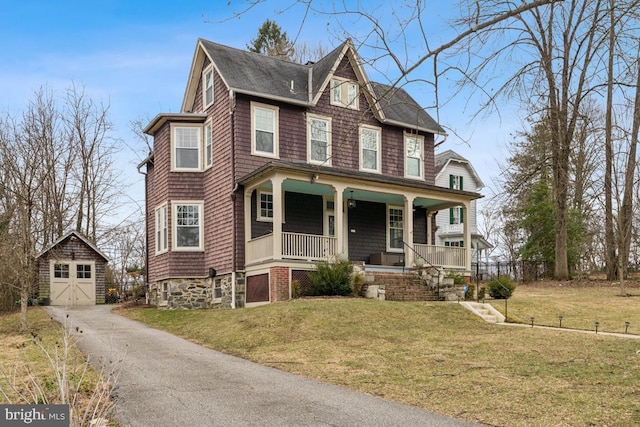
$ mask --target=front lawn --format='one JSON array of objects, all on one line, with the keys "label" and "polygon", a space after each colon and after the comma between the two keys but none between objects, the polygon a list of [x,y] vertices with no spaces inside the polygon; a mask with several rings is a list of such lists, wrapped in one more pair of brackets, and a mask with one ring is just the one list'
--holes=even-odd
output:
[{"label": "front lawn", "polygon": [[[366,393],[409,404],[458,418],[495,426],[624,426],[640,424],[640,340],[540,329],[508,327],[485,323],[455,303],[401,303],[348,298],[332,299],[305,299],[240,310],[163,311],[141,308],[121,310],[122,314],[212,348],[293,373],[341,385]],[[529,319],[531,315],[553,326],[556,309],[542,309],[552,301],[563,307],[575,292],[576,308],[578,297],[591,300],[589,313],[597,313],[605,329],[618,330],[620,319],[628,319],[640,329],[640,297],[622,298],[595,290],[574,289],[561,299],[554,286],[537,286],[534,292],[521,285],[509,301],[509,317]],[[575,312],[564,311],[569,326]],[[613,308],[617,312],[609,318],[603,315]]]}]

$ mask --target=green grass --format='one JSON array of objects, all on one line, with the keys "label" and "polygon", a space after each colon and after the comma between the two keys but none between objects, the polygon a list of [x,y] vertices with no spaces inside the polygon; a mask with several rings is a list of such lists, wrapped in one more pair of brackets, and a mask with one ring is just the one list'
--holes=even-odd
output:
[{"label": "green grass", "polygon": [[[454,303],[403,303],[344,298],[332,299],[298,300],[239,310],[164,311],[139,308],[121,311],[125,315],[215,349],[289,372],[345,386],[362,392],[405,403],[466,420],[499,426],[626,426],[640,424],[640,340],[539,329],[506,327],[485,323]],[[509,303],[509,315],[528,319],[529,311],[552,324],[555,311],[541,308],[549,298],[536,296],[541,293],[554,292],[555,288],[538,287],[535,296],[520,286]],[[603,300],[622,299],[626,313],[617,313],[611,320],[611,328],[622,318],[635,315],[640,307],[640,298],[623,298],[595,292],[598,307],[609,307]],[[585,295],[582,289],[574,289],[575,295]]]}]

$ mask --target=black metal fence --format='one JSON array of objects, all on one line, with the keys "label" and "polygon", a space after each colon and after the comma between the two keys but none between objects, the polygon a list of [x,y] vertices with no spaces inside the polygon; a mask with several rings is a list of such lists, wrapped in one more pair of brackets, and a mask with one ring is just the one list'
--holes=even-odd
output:
[{"label": "black metal fence", "polygon": [[472,281],[485,281],[500,276],[509,276],[512,280],[522,282],[535,281],[540,279],[553,277],[554,267],[552,263],[536,261],[491,261],[487,262],[472,262]]}]

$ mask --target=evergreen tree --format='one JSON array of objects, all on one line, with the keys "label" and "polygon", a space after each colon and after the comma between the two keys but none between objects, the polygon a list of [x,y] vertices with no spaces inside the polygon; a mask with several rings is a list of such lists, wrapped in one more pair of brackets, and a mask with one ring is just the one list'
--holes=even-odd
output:
[{"label": "evergreen tree", "polygon": [[258,30],[257,37],[246,46],[249,51],[276,58],[292,61],[294,53],[293,42],[289,41],[287,34],[283,32],[280,26],[274,21],[267,19]]}]

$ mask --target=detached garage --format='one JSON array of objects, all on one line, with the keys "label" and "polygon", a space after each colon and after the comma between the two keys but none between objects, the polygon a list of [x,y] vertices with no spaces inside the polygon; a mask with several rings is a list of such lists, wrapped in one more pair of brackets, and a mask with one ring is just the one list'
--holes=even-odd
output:
[{"label": "detached garage", "polygon": [[91,305],[105,302],[105,267],[109,259],[93,244],[78,232],[72,231],[59,239],[38,256],[38,298],[42,304],[71,306],[82,305]]}]

